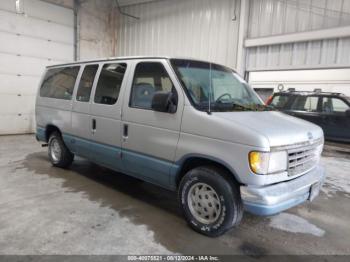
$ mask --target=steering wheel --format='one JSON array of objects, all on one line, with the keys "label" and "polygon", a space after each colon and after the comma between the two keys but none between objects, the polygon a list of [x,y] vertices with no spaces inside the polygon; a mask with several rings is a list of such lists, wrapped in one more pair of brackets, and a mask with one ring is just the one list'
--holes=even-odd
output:
[{"label": "steering wheel", "polygon": [[216,102],[220,102],[223,97],[228,96],[231,101],[232,99],[232,97],[230,93],[225,93],[223,94],[217,98],[215,102],[218,103]]}]

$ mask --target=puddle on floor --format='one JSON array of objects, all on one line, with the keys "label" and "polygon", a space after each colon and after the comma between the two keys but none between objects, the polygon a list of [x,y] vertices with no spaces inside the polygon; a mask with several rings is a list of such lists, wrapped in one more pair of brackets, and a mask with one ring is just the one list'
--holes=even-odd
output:
[{"label": "puddle on floor", "polygon": [[289,232],[296,233],[310,234],[315,236],[320,237],[324,236],[325,232],[323,229],[319,228],[311,223],[305,219],[300,217],[293,214],[285,213],[281,213],[277,215],[272,217],[271,218],[270,223],[269,225],[274,228],[285,231]]},{"label": "puddle on floor", "polygon": [[349,197],[350,193],[350,181],[349,177],[350,167],[350,160],[343,158],[327,157],[323,157],[321,161],[322,165],[325,166],[326,172],[326,177],[324,186],[322,187],[322,191],[329,197],[334,196],[337,192],[341,192],[346,193]]}]

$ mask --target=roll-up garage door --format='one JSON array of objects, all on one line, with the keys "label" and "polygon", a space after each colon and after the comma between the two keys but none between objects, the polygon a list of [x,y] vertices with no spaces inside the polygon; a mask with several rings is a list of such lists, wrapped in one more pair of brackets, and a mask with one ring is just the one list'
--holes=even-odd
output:
[{"label": "roll-up garage door", "polygon": [[265,101],[268,96],[280,89],[286,90],[292,88],[298,91],[313,91],[316,89],[320,89],[325,92],[329,92],[342,93],[350,97],[350,69],[344,69],[330,69],[308,70],[298,70],[276,71],[271,71],[249,72],[249,83],[260,95]]},{"label": "roll-up garage door", "polygon": [[44,70],[47,65],[67,62],[73,60],[74,52],[74,15],[73,10],[37,0],[0,0],[0,134],[14,134],[29,133],[33,132],[35,124],[35,98],[41,76]]}]

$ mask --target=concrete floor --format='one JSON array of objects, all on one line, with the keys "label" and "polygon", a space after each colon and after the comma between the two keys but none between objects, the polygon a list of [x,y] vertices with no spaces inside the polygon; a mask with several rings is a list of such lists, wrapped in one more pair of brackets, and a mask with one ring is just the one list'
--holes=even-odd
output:
[{"label": "concrete floor", "polygon": [[186,224],[177,206],[176,194],[97,166],[81,159],[76,160],[68,171],[52,167],[48,160],[46,148],[41,148],[32,136],[8,136],[0,138],[0,254],[168,254],[172,253],[193,254],[245,254],[254,255],[277,254],[350,254],[350,160],[329,154],[321,160],[329,172],[326,184],[320,196],[312,203],[307,203],[275,216],[262,218],[246,214],[240,227],[233,230],[221,237],[213,239],[205,237],[192,231]]}]

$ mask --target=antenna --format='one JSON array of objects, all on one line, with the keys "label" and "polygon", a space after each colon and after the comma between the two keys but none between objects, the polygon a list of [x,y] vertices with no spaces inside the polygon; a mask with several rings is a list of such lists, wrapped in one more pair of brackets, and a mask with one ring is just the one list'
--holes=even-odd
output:
[{"label": "antenna", "polygon": [[209,101],[208,110],[208,114],[211,114],[211,96],[213,92],[212,91],[212,65],[213,64],[209,63],[210,68],[209,69]]}]

